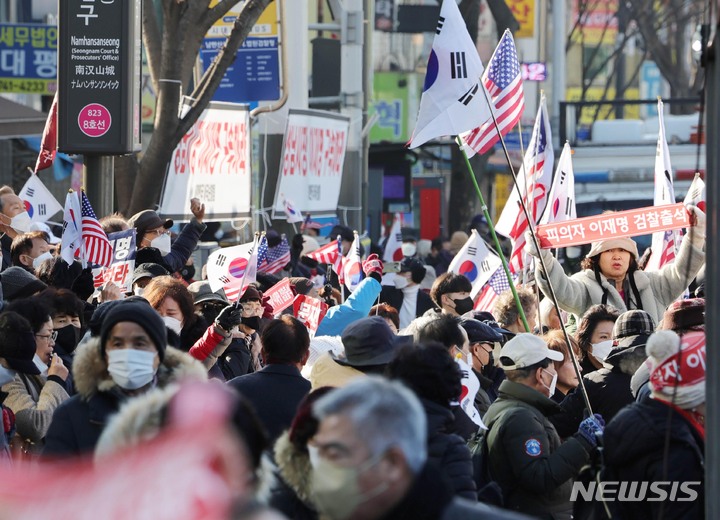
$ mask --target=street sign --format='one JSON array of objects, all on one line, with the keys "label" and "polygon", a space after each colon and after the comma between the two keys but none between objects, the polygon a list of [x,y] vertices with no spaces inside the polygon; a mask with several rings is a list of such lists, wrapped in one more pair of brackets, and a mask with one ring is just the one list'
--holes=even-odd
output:
[{"label": "street sign", "polygon": [[0,92],[11,92],[49,95],[55,93],[57,86],[57,28],[51,25],[29,24],[0,24]]},{"label": "street sign", "polygon": [[141,28],[141,0],[105,0],[101,2],[92,0],[60,0],[59,20],[58,113],[58,150],[68,153],[125,154],[140,150]]},{"label": "street sign", "polygon": [[[280,60],[278,18],[278,2],[272,2],[264,11],[237,53],[234,63],[229,66],[212,100],[238,103],[247,103],[261,101],[273,101],[280,98]],[[238,13],[231,10],[212,27],[203,41],[200,52],[200,57],[205,71],[219,53],[231,31]]]}]

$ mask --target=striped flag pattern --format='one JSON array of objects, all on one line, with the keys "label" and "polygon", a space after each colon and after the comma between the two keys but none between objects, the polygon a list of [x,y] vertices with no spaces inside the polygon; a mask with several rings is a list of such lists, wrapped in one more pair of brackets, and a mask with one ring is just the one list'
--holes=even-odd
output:
[{"label": "striped flag pattern", "polygon": [[85,259],[90,263],[106,267],[111,265],[113,258],[113,249],[106,234],[99,223],[95,214],[84,191],[83,190],[81,200],[82,232]]},{"label": "striped flag pattern", "polygon": [[501,265],[497,270],[490,278],[482,290],[474,308],[477,311],[484,311],[492,313],[495,302],[500,294],[510,289],[510,285],[503,267]]},{"label": "striped flag pattern", "polygon": [[282,236],[281,243],[274,247],[269,247],[265,236],[263,234],[258,250],[257,271],[274,274],[280,271],[290,262],[291,258],[290,248],[285,235]]},{"label": "striped flag pattern", "polygon": [[[491,99],[491,108],[495,114],[500,132],[504,136],[515,126],[522,116],[525,107],[521,73],[516,49],[511,32],[506,29],[491,58],[487,68],[483,73],[482,81]],[[479,127],[460,135],[467,148],[480,154],[487,153],[499,139],[499,135],[491,118]]]},{"label": "striped flag pattern", "polygon": [[334,240],[322,247],[306,255],[309,258],[315,260],[319,263],[324,264],[336,264],[339,254],[338,241]]}]

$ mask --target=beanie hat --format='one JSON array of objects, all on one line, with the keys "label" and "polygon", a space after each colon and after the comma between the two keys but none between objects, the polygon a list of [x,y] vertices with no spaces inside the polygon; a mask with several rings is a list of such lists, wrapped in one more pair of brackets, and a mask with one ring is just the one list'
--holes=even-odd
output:
[{"label": "beanie hat", "polygon": [[3,271],[0,275],[0,283],[4,297],[7,301],[28,297],[47,288],[47,285],[25,269],[17,266],[12,266]]},{"label": "beanie hat", "polygon": [[105,345],[109,334],[112,328],[119,322],[132,322],[141,326],[147,333],[155,345],[161,362],[163,361],[167,342],[167,330],[165,324],[159,314],[147,302],[136,300],[132,301],[123,301],[111,307],[106,314],[102,324],[100,336],[100,349],[102,354],[105,355]]},{"label": "beanie hat", "polygon": [[664,313],[660,328],[662,330],[705,330],[705,302],[704,298],[690,298],[676,301],[672,303]]},{"label": "beanie hat", "polygon": [[295,289],[298,294],[303,295],[307,295],[314,286],[312,282],[308,278],[300,277],[292,277],[288,280]]},{"label": "beanie hat", "polygon": [[261,295],[257,288],[252,285],[249,285],[242,294],[238,301],[242,302],[252,300],[262,300]]},{"label": "beanie hat", "polygon": [[596,256],[603,252],[613,249],[619,248],[630,252],[636,261],[638,260],[639,256],[636,242],[630,238],[624,237],[626,238],[616,238],[595,242],[592,243],[591,248],[587,256],[589,258]]},{"label": "beanie hat", "polygon": [[706,360],[705,333],[697,331],[678,336],[674,331],[665,330],[656,332],[649,338],[646,348],[648,356],[647,364],[650,371],[650,377],[649,384],[653,398],[671,403],[680,408],[690,410],[705,402],[705,372]]}]

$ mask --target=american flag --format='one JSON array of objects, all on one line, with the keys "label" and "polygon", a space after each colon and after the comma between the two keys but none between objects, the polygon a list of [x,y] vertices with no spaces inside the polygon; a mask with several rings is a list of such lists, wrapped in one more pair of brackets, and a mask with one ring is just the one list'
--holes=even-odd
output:
[{"label": "american flag", "polygon": [[307,257],[316,261],[321,264],[334,264],[337,262],[338,256],[341,256],[339,252],[338,241],[334,240],[322,247],[306,255]]},{"label": "american flag", "polygon": [[286,238],[283,234],[280,244],[274,247],[269,247],[265,236],[262,237],[258,249],[257,270],[265,273],[274,274],[282,270],[291,260],[290,248]]},{"label": "american flag", "polygon": [[481,291],[478,299],[474,308],[477,311],[481,311],[492,312],[495,302],[499,295],[505,291],[510,289],[510,285],[503,267],[501,266],[490,278]]},{"label": "american flag", "polygon": [[111,265],[113,258],[113,249],[92,208],[84,191],[83,190],[81,201],[82,231],[82,235],[84,247],[84,256],[87,261],[94,264],[107,267]]},{"label": "american flag", "polygon": [[[506,29],[492,56],[490,61],[482,76],[482,81],[492,101],[491,106],[496,118],[501,134],[506,135],[517,123],[521,118],[524,108],[524,98],[520,68],[512,33]],[[500,139],[491,118],[481,126],[461,135],[462,139],[469,148],[480,154],[486,153]]]}]

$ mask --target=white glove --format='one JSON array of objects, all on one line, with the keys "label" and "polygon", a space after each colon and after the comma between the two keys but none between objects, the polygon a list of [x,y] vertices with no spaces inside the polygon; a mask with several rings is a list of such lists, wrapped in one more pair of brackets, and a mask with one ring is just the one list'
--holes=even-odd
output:
[{"label": "white glove", "polygon": [[[551,261],[552,257],[551,252],[547,249],[542,249],[538,250],[535,245],[531,232],[529,230],[525,232],[525,238],[526,242],[524,248],[525,252],[530,255],[538,258],[542,257],[543,262],[547,265]],[[538,261],[538,265],[541,266],[541,265]]]},{"label": "white glove", "polygon": [[706,228],[706,218],[705,213],[700,210],[696,205],[688,204],[685,206],[690,213],[691,221],[691,226],[688,231],[689,239],[695,247],[702,248],[705,242]]}]

